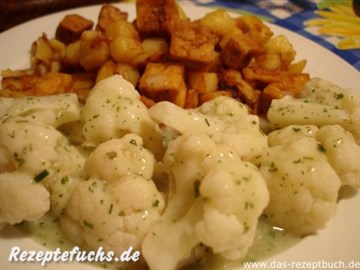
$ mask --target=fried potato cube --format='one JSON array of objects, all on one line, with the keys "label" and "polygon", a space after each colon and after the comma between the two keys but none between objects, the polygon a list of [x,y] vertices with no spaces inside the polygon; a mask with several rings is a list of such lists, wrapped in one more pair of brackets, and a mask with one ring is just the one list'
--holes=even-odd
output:
[{"label": "fried potato cube", "polygon": [[214,91],[218,89],[218,80],[217,73],[211,72],[200,72],[192,71],[194,72],[189,72],[187,73],[188,79],[188,85],[190,89],[194,89],[195,90],[199,93],[205,93]]},{"label": "fried potato cube", "polygon": [[141,45],[142,49],[142,53],[136,57],[136,58],[133,63],[137,68],[142,69],[146,66],[147,63],[152,62],[163,62],[167,60],[168,59],[169,51],[169,46],[165,39],[161,38],[147,38],[142,41]]},{"label": "fried potato cube", "polygon": [[206,15],[199,20],[200,24],[205,26],[213,30],[217,35],[221,36],[225,36],[228,32],[232,31],[235,26],[236,28],[235,20],[231,17],[230,16],[226,10],[222,9],[218,9],[214,11],[206,14]]},{"label": "fried potato cube", "polygon": [[303,73],[297,74],[293,74],[287,71],[274,71],[258,68],[247,67],[242,70],[244,77],[246,81],[255,81],[260,83],[264,85],[267,85],[271,83],[277,83],[281,85],[282,89],[289,89],[296,93],[300,93],[302,87],[310,78],[309,74]]},{"label": "fried potato cube", "polygon": [[148,63],[146,68],[141,78],[140,77],[139,87],[141,91],[156,93],[168,91],[180,91],[184,89],[186,90],[186,86],[184,77],[185,75],[185,71],[184,66],[180,64],[166,63]]},{"label": "fried potato cube", "polygon": [[65,49],[65,55],[63,61],[64,64],[67,65],[74,66],[78,66],[79,64],[80,49],[80,45],[81,41],[79,40],[75,41],[75,42],[67,44],[66,48]]},{"label": "fried potato cube", "polygon": [[292,74],[298,74],[302,73],[306,65],[307,61],[308,60],[304,59],[297,62],[293,63],[291,63],[288,67],[288,71]]},{"label": "fried potato cube", "polygon": [[274,53],[279,54],[282,66],[282,67],[285,71],[286,69],[295,58],[296,52],[293,47],[292,45],[287,38],[283,35],[279,35],[269,40],[264,44],[264,48],[267,53]]},{"label": "fried potato cube", "polygon": [[261,68],[269,70],[281,70],[282,66],[280,55],[277,53],[266,53],[255,57],[256,61],[256,65]]},{"label": "fried potato cube", "polygon": [[123,78],[131,83],[135,86],[137,86],[140,76],[139,71],[134,68],[130,65],[121,63],[116,63],[111,60],[109,60],[103,64],[99,70],[96,77],[96,83],[115,74],[119,74],[123,76]]},{"label": "fried potato cube", "polygon": [[250,105],[257,103],[257,93],[253,87],[247,82],[243,79],[241,73],[236,70],[223,70],[218,74],[219,78],[219,89],[228,90],[232,92],[233,96],[241,101]]},{"label": "fried potato cube", "polygon": [[273,35],[273,33],[268,26],[264,24],[261,20],[254,16],[250,15],[245,15],[247,16],[242,16],[235,19],[236,25],[244,34],[250,35],[253,40],[259,45],[261,46],[270,39]]},{"label": "fried potato cube", "polygon": [[187,90],[185,82],[185,71],[184,66],[180,64],[166,63],[149,63],[146,67],[145,71],[140,79],[139,84],[139,88],[142,94],[156,101],[167,100],[172,102],[182,107],[185,105],[186,91]]},{"label": "fried potato cube", "polygon": [[142,36],[147,37],[165,37],[169,36],[169,34],[176,26],[181,20],[184,20],[184,15],[181,11],[177,5],[175,0],[137,0],[136,3],[136,25],[138,29]]},{"label": "fried potato cube", "polygon": [[119,62],[130,64],[135,61],[136,57],[138,56],[142,53],[142,49],[140,41],[137,40],[130,37],[124,36],[119,36],[114,40],[110,43],[109,48],[111,57],[116,61]]},{"label": "fried potato cube", "polygon": [[199,95],[198,91],[193,89],[189,89],[186,94],[186,96],[184,108],[188,109],[192,108],[196,108],[199,104],[199,99],[198,95]]},{"label": "fried potato cube", "polygon": [[91,71],[96,69],[100,67],[104,63],[108,60],[109,56],[109,49],[106,40],[102,35],[95,31],[87,31],[89,32],[84,32],[81,38],[80,44],[79,57],[79,62],[82,67],[87,71]]},{"label": "fried potato cube", "polygon": [[64,17],[58,26],[56,30],[56,34],[55,35],[56,39],[66,44],[73,42],[79,39],[81,35],[84,31],[92,29],[93,25],[93,22],[79,15],[75,14],[71,14]]},{"label": "fried potato cube", "polygon": [[80,102],[85,103],[86,99],[87,98],[90,91],[93,87],[95,84],[95,74],[91,72],[79,72],[81,73],[76,73],[72,74],[73,80],[73,85],[71,91],[72,92],[76,93]]},{"label": "fried potato cube", "polygon": [[96,26],[96,29],[101,31],[105,31],[106,27],[111,24],[118,21],[127,21],[128,17],[128,13],[122,11],[118,8],[110,4],[103,4],[101,8],[98,18],[98,22]]},{"label": "fried potato cube", "polygon": [[257,106],[257,113],[261,115],[262,114],[266,114],[270,106],[273,99],[279,99],[283,97],[289,93],[287,92],[286,92],[282,89],[280,84],[278,83],[272,83],[268,85],[267,85],[264,90],[260,94]]},{"label": "fried potato cube", "polygon": [[240,29],[235,28],[230,32],[222,39],[220,43],[221,51],[221,58],[226,67],[230,69],[239,69],[247,66],[254,56],[258,55],[262,52],[261,48],[254,39],[250,36],[243,33]]},{"label": "fried potato cube", "polygon": [[215,47],[218,42],[218,38],[216,34],[210,29],[204,26],[197,22],[184,22],[177,28],[171,33],[170,54],[170,58],[171,58],[177,61],[183,61],[187,68],[191,69],[200,70],[204,70],[208,66],[217,61],[218,55],[215,50]]},{"label": "fried potato cube", "polygon": [[39,79],[35,82],[34,89],[34,95],[39,96],[49,95],[63,93],[72,91],[71,90],[73,80],[71,75],[63,73],[48,73],[44,75],[38,78]]},{"label": "fried potato cube", "polygon": [[224,96],[233,97],[231,91],[223,90],[219,90],[217,91],[200,94],[199,95],[199,105],[200,105],[215,98],[220,96]]},{"label": "fried potato cube", "polygon": [[120,36],[124,36],[129,37],[136,40],[140,40],[140,38],[139,34],[137,30],[133,24],[129,22],[124,20],[119,20],[121,21],[116,21],[105,26],[105,32],[107,37],[112,40],[115,39]]}]

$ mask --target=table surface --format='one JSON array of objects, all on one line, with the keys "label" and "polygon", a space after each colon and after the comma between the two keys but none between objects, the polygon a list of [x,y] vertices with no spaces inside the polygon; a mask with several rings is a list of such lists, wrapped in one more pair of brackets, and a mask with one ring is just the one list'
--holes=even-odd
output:
[{"label": "table surface", "polygon": [[[331,36],[321,35],[312,28],[303,26],[306,20],[320,17],[314,13],[318,8],[318,4],[325,0],[225,0],[178,0],[179,3],[212,7],[220,7],[242,14],[253,14],[261,17],[261,18],[293,31],[318,43],[336,54],[360,71],[360,49],[344,50],[339,50],[336,45],[340,38]],[[0,0],[0,32],[6,31],[19,24],[41,16],[53,13],[57,11],[64,10],[87,5],[91,5],[104,3],[129,2],[135,2],[134,0],[130,1],[112,0],[73,0],[69,1],[59,0]],[[356,0],[336,0],[339,1],[358,1]]]}]

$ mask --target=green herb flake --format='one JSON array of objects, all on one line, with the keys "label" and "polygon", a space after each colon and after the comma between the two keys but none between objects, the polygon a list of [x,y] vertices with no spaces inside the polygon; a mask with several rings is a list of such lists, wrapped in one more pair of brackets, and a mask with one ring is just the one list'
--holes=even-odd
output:
[{"label": "green herb flake", "polygon": [[67,176],[65,176],[61,178],[61,184],[64,185],[68,183],[69,181],[69,177]]},{"label": "green herb flake", "polygon": [[46,170],[44,170],[42,171],[34,177],[34,181],[38,183],[42,181],[44,179],[49,175],[49,172]]}]

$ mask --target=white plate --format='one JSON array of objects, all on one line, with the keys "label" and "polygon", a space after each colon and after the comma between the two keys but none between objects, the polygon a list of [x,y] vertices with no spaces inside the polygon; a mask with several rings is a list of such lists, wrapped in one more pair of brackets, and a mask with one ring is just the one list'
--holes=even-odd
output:
[{"label": "white plate", "polygon": [[[355,261],[360,262],[360,195],[358,191],[349,198],[341,200],[337,214],[328,224],[326,228],[315,235],[307,237],[291,248],[265,261],[271,262],[324,262],[331,263],[340,261],[345,263]],[[76,13],[96,21],[100,9],[99,5],[82,8],[58,13],[40,18],[11,29],[0,35],[0,69],[11,68],[15,69],[29,67],[29,50],[33,41],[44,32],[50,37],[54,36],[56,27],[65,14]],[[315,43],[297,34],[274,25],[269,25],[275,34],[284,34],[290,41],[297,52],[297,59],[308,59],[306,72],[310,73],[311,77],[320,77],[333,82],[342,87],[351,88],[360,91],[360,77],[358,71],[336,55]],[[8,259],[11,247],[18,246],[23,250],[43,250],[47,249],[31,239],[18,236],[1,236],[0,241],[0,269],[5,270],[25,269],[32,270],[41,268],[38,263],[10,263]],[[198,18],[209,12],[208,8],[189,6],[183,6],[186,14],[191,18]],[[129,12],[130,21],[135,18],[135,4],[117,4],[124,11]],[[53,263],[48,265],[47,269],[66,269],[71,264]],[[76,266],[76,269],[99,269],[99,268],[81,264]],[[293,269],[300,269],[294,265]],[[289,265],[286,269],[292,269]],[[309,267],[301,269],[312,269]]]}]

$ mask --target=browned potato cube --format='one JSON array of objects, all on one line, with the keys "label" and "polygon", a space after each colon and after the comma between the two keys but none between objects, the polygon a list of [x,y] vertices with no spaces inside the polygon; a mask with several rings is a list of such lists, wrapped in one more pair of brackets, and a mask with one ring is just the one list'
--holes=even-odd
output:
[{"label": "browned potato cube", "polygon": [[93,25],[93,22],[79,15],[75,14],[73,14],[65,16],[58,26],[56,30],[56,35],[55,33],[56,39],[57,39],[66,44],[73,42],[79,39],[81,35],[84,31],[92,29]]},{"label": "browned potato cube", "polygon": [[249,104],[253,104],[256,103],[257,98],[257,94],[255,90],[252,86],[243,79],[240,72],[236,70],[223,70],[218,74],[219,76],[219,89],[228,90],[232,91],[234,97],[240,100],[245,103]]},{"label": "browned potato cube", "polygon": [[199,70],[204,70],[209,65],[213,63],[217,60],[218,55],[215,50],[215,46],[218,42],[218,37],[213,31],[197,22],[187,23],[189,22],[183,22],[180,26],[175,29],[171,34],[170,53],[170,57],[175,60],[180,61],[184,61],[187,68]]},{"label": "browned potato cube", "polygon": [[153,92],[178,91],[186,89],[184,78],[184,69],[183,65],[179,64],[161,63],[149,63],[146,67],[145,71],[140,79],[139,85],[140,91]]},{"label": "browned potato cube", "polygon": [[188,72],[187,77],[188,75],[188,84],[189,88],[196,90],[199,93],[203,93],[210,92],[214,91],[218,89],[218,78],[216,73],[212,72],[198,72],[192,71],[194,72]]},{"label": "browned potato cube", "polygon": [[103,36],[98,33],[94,31],[84,32],[81,38],[79,53],[79,62],[82,67],[87,71],[91,71],[101,67],[103,63],[107,61],[109,57],[109,49],[106,41]]},{"label": "browned potato cube", "polygon": [[184,76],[184,66],[180,64],[160,63],[149,63],[146,67],[145,71],[140,79],[139,88],[142,94],[156,101],[167,100],[172,102],[182,107],[185,105],[186,91],[186,86]]},{"label": "browned potato cube", "polygon": [[223,39],[220,44],[222,50],[221,53],[221,57],[225,66],[231,69],[237,69],[242,68],[248,65],[252,58],[257,55],[261,53],[261,47],[257,44],[255,40],[250,37],[250,36],[243,33],[238,29],[235,29],[227,34]]},{"label": "browned potato cube", "polygon": [[199,95],[199,105],[200,105],[206,102],[216,98],[216,97],[223,96],[233,97],[231,91],[221,90],[212,92],[206,93],[204,93]]},{"label": "browned potato cube", "polygon": [[137,0],[136,3],[136,15],[137,13],[136,25],[140,33],[145,37],[164,37],[168,36],[171,31],[175,28],[179,21],[181,21],[183,16],[175,1],[176,0]]},{"label": "browned potato cube", "polygon": [[196,108],[198,105],[199,104],[198,91],[193,89],[189,89],[186,94],[186,98],[184,108],[188,109],[192,108]]},{"label": "browned potato cube", "polygon": [[128,13],[122,11],[118,8],[110,4],[104,4],[101,9],[99,15],[98,19],[98,23],[96,27],[96,29],[101,31],[105,31],[106,27],[111,24],[117,21],[127,20],[128,18]]},{"label": "browned potato cube", "polygon": [[256,17],[251,15],[246,15],[248,16],[242,16],[235,19],[237,27],[245,34],[249,35],[254,39],[257,44],[261,46],[272,37],[273,34],[269,27],[264,24],[261,20]]}]

